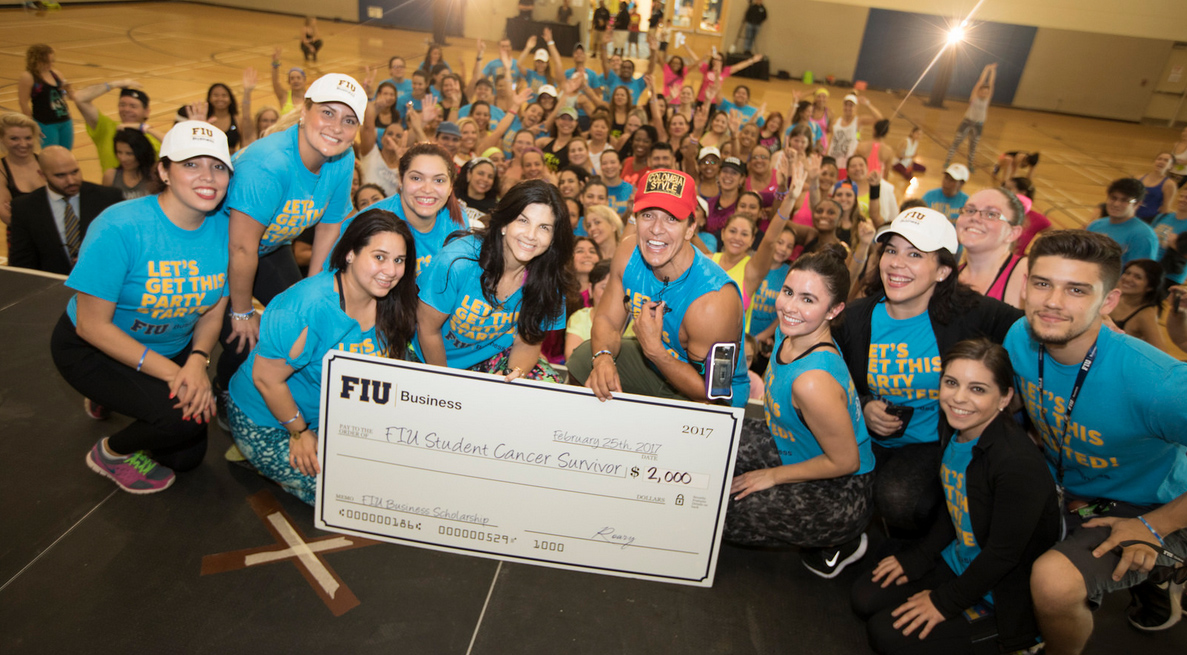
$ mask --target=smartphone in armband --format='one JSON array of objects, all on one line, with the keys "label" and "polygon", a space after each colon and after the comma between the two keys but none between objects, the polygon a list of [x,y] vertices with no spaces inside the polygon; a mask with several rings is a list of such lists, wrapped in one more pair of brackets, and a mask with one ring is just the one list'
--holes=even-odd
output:
[{"label": "smartphone in armband", "polygon": [[732,379],[738,355],[738,344],[734,342],[719,342],[712,345],[705,370],[706,397],[711,400],[721,399],[730,400],[733,394]]}]

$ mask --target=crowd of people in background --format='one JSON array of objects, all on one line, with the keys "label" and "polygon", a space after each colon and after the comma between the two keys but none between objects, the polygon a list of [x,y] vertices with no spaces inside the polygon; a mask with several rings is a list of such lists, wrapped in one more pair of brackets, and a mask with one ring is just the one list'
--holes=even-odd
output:
[{"label": "crowd of people in background", "polygon": [[[878,653],[962,653],[991,638],[998,652],[1078,653],[1092,633],[1092,613],[1106,591],[1133,588],[1129,622],[1141,630],[1167,629],[1180,619],[1187,568],[1187,365],[1168,356],[1169,342],[1187,349],[1187,131],[1140,175],[1111,182],[1096,219],[1083,230],[1057,230],[1035,209],[1037,152],[1007,152],[995,163],[992,186],[967,194],[996,77],[995,64],[982,71],[934,188],[911,200],[899,196],[926,170],[918,125],[899,144],[884,143],[891,123],[860,91],[846,91],[838,105],[824,86],[782,111],[758,104],[736,74],[762,56],[727,65],[722,55],[669,47],[661,23],[646,31],[628,2],[615,18],[599,1],[590,45],[576,44],[567,69],[548,30],[516,56],[509,38],[451,65],[435,44],[418,60],[397,56],[356,76],[333,73],[314,78],[275,49],[271,64],[273,105],[252,106],[257,72],[244,70],[240,95],[222,82],[177,111],[173,126],[149,123],[149,91],[132,79],[74,89],[56,68],[52,46],[31,46],[19,84],[20,111],[0,116],[0,218],[8,226],[9,265],[62,273],[75,293],[51,337],[53,361],[96,419],[118,411],[133,423],[90,447],[85,463],[132,494],[161,492],[205,457],[211,422],[222,421],[234,444],[226,457],[252,467],[311,504],[318,470],[318,387],[323,353],[338,349],[519,378],[585,385],[610,408],[618,392],[763,407],[744,425],[725,528],[728,543],[799,546],[807,569],[827,579],[868,558],[852,596]],[[103,184],[84,183],[73,153],[75,111],[98,150]],[[734,344],[727,399],[713,397],[705,383],[715,344]],[[304,61],[316,63],[323,41],[312,18],[299,34]],[[743,36],[749,52],[767,11],[761,0],[751,0]],[[872,524],[888,532],[891,549],[867,558]],[[95,99],[118,91],[117,117],[98,110]],[[222,346],[213,381],[208,371],[215,344]],[[967,164],[951,162],[967,141]]]}]

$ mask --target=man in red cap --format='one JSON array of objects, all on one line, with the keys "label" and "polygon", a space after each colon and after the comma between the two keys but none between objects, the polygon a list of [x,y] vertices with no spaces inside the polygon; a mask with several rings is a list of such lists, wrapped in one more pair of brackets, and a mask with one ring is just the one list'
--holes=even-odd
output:
[{"label": "man in red cap", "polygon": [[[577,348],[567,362],[573,378],[593,390],[602,401],[618,391],[677,399],[706,400],[705,367],[714,344],[724,342],[737,344],[737,353],[742,353],[743,303],[737,284],[719,267],[690,244],[695,233],[696,188],[691,175],[668,169],[651,170],[639,183],[634,209],[637,234],[625,237],[613,260],[603,300],[595,310],[591,339]],[[743,407],[750,393],[744,357],[735,357],[731,405]],[[621,337],[629,319],[634,322],[635,339]]]}]

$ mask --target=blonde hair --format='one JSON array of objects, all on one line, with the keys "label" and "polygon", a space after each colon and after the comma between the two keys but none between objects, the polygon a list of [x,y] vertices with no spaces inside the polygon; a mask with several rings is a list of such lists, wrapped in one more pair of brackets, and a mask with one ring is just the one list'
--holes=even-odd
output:
[{"label": "blonde hair", "polygon": [[606,205],[595,205],[586,208],[586,217],[595,216],[601,220],[611,225],[614,229],[614,237],[616,244],[620,241],[623,230],[623,223],[621,217],[610,207]]},{"label": "blonde hair", "polygon": [[38,123],[31,118],[23,114],[16,112],[7,112],[0,115],[0,156],[7,156],[8,152],[2,141],[9,128],[27,128],[32,131],[34,142],[34,152],[40,152],[41,131]]},{"label": "blonde hair", "polygon": [[33,75],[35,80],[39,74],[39,67],[43,64],[48,62],[49,55],[54,53],[53,48],[46,44],[35,44],[28,47],[26,54],[26,71]]}]

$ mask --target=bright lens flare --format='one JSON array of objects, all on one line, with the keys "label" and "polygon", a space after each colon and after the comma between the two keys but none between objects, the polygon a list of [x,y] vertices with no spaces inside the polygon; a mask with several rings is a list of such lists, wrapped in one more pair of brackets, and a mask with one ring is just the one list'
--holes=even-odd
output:
[{"label": "bright lens flare", "polygon": [[954,45],[962,41],[965,36],[965,29],[961,26],[957,26],[950,30],[947,37],[947,41],[949,45]]}]

